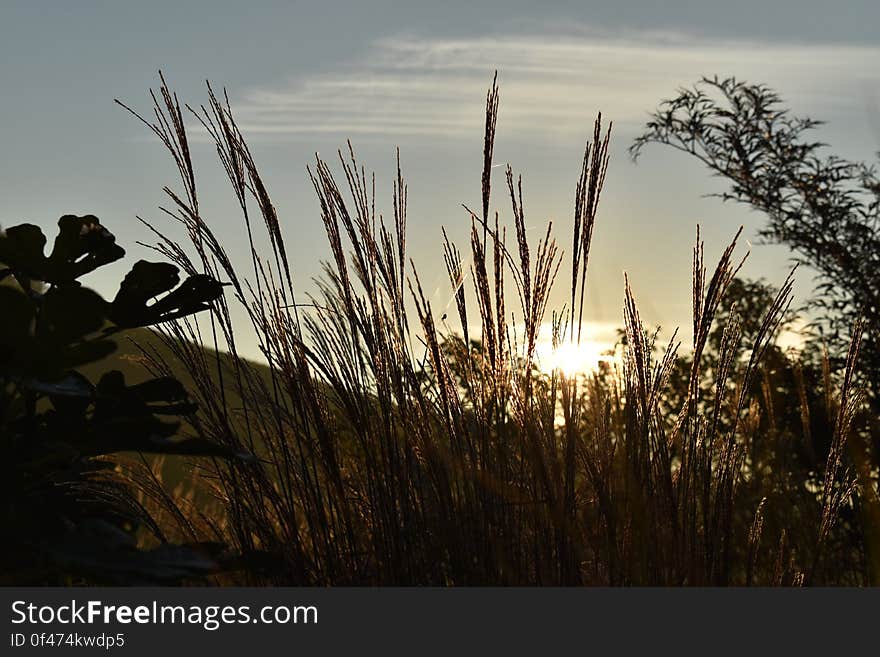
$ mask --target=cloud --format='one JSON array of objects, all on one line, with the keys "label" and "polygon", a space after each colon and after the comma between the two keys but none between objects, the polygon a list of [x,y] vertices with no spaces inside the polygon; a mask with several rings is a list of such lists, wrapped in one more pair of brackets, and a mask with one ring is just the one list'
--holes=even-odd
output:
[{"label": "cloud", "polygon": [[792,44],[713,40],[673,33],[629,32],[610,37],[585,30],[578,34],[567,31],[456,39],[426,38],[415,36],[388,38],[373,42],[361,59],[335,71],[299,78],[279,87],[252,89],[234,102],[238,119],[248,134],[294,137],[325,132],[341,136],[428,136],[440,138],[472,137],[482,131],[482,101],[494,70],[498,69],[503,91],[498,130],[523,139],[585,136],[597,111],[601,110],[623,130],[636,130],[659,100],[702,75],[729,75],[770,84],[781,91],[787,100],[827,114],[865,110],[860,98],[880,81],[874,62],[880,58],[880,48],[867,46]]}]

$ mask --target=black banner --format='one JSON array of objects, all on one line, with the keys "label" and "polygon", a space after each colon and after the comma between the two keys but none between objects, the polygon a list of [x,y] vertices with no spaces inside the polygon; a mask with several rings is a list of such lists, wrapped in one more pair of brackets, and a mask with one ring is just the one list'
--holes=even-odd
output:
[{"label": "black banner", "polygon": [[72,651],[76,654],[173,655],[322,654],[518,654],[541,655],[574,648],[582,654],[632,654],[644,651],[699,653],[746,651],[762,654],[771,649],[808,654],[874,644],[880,597],[879,590],[833,589],[790,590],[652,589],[438,589],[366,588],[358,589],[276,588],[272,589],[146,588],[1,588],[4,624],[0,655],[29,655]]}]

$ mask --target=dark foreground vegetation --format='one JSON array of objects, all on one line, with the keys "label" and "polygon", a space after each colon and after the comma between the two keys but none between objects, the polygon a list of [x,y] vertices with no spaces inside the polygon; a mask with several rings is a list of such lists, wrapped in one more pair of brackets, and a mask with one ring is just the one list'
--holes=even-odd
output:
[{"label": "dark foreground vegetation", "polygon": [[[2,333],[4,504],[2,566],[5,582],[212,581],[225,584],[858,585],[880,583],[880,517],[877,498],[877,276],[864,260],[877,257],[877,184],[869,170],[818,159],[817,146],[798,141],[810,124],[791,119],[767,90],[731,82],[713,83],[723,96],[685,96],[660,111],[635,149],[653,141],[682,147],[734,182],[732,195],[769,214],[767,237],[784,242],[824,276],[816,331],[801,351],[784,352],[776,340],[791,319],[791,276],[776,287],[742,278],[737,233],[715,264],[706,262],[698,230],[693,255],[693,323],[689,333],[665,341],[642,323],[630,281],[623,282],[623,327],[619,348],[595,373],[542,372],[535,360],[542,324],[552,325],[553,343],[580,343],[591,240],[609,160],[610,128],[597,119],[574,188],[573,222],[564,257],[550,225],[534,240],[527,224],[521,180],[509,167],[501,194],[491,186],[499,92],[494,83],[487,96],[481,204],[462,213],[471,228],[468,245],[445,241],[443,252],[459,327],[453,331],[427,298],[406,249],[407,187],[398,169],[387,215],[376,212],[375,185],[349,148],[334,166],[318,157],[310,171],[330,249],[315,296],[297,297],[279,218],[227,101],[210,93],[207,107],[183,109],[164,83],[148,125],[166,146],[181,176],[166,214],[180,223],[191,243],[185,248],[158,232],[157,251],[173,265],[137,265],[110,304],[66,278],[39,272],[43,244],[27,226],[7,230],[0,254],[18,285],[2,287],[4,317],[14,309],[19,322]],[[199,119],[210,136],[240,206],[252,263],[246,279],[201,213],[184,114]],[[143,358],[158,380],[131,388],[112,372],[93,382],[69,370],[107,354],[116,328],[155,325],[164,346],[144,348]],[[106,234],[94,218],[64,218],[73,265],[93,256],[92,235]],[[64,329],[51,306],[60,295],[88,296],[95,315]],[[196,454],[188,481],[167,482],[157,460],[136,453]],[[268,366],[256,366],[238,354],[244,330],[255,336]],[[84,531],[98,555],[112,548],[114,561],[85,563],[75,557]],[[569,288],[566,308],[548,309],[553,283]],[[43,371],[21,346],[26,343],[52,356]],[[158,420],[158,412],[183,416],[180,427]],[[151,302],[176,286],[178,269],[189,277],[181,287]],[[233,322],[233,304],[243,309],[247,322]],[[193,404],[174,378],[186,379]],[[135,456],[103,458],[122,450]]]}]

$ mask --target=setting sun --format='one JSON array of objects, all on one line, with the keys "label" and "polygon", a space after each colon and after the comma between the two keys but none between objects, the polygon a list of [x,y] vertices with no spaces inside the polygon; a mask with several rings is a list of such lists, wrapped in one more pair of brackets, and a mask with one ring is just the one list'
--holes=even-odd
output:
[{"label": "setting sun", "polygon": [[613,344],[590,339],[582,339],[580,343],[570,341],[566,341],[554,347],[549,341],[538,346],[538,362],[540,369],[550,374],[555,370],[559,371],[568,376],[591,373],[597,370],[601,361],[614,361]]}]

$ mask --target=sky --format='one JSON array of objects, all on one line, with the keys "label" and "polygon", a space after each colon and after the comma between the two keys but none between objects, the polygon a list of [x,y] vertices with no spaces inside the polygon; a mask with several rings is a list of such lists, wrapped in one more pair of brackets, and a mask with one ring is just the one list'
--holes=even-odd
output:
[{"label": "sky", "polygon": [[[164,184],[176,185],[174,167],[155,138],[112,101],[117,98],[145,113],[160,69],[183,100],[195,105],[206,101],[205,80],[225,88],[280,214],[299,290],[308,291],[327,251],[317,204],[305,171],[317,152],[328,158],[350,138],[362,164],[377,173],[377,207],[389,215],[396,147],[409,185],[409,248],[435,307],[445,308],[451,294],[442,264],[441,225],[464,247],[470,222],[460,204],[479,207],[483,109],[486,89],[497,69],[502,94],[494,161],[522,173],[526,219],[534,234],[550,219],[567,251],[574,191],[584,146],[597,111],[614,121],[611,164],[595,231],[586,302],[590,320],[605,339],[620,322],[624,270],[629,275],[645,321],[670,329],[689,325],[691,252],[696,224],[701,224],[710,264],[742,224],[753,250],[743,274],[780,284],[790,265],[786,249],[754,243],[762,216],[705,196],[725,187],[686,156],[655,145],[635,165],[625,153],[653,107],[703,75],[732,76],[773,86],[794,112],[827,121],[816,135],[842,156],[872,161],[880,147],[880,4],[875,2],[753,1],[723,2],[360,2],[9,2],[0,2],[0,226],[36,222],[52,240],[59,215],[97,214],[129,251],[126,260],[92,276],[88,283],[109,297],[133,260],[155,256],[135,243],[152,239],[136,215],[174,232],[158,210]],[[231,253],[246,266],[241,222],[209,143],[192,127],[204,215]],[[813,283],[805,271],[796,286],[799,301],[807,297]],[[509,220],[506,197],[496,193],[494,206]],[[560,307],[567,295],[562,279],[552,306]],[[503,189],[503,166],[494,171],[494,189]]]}]

